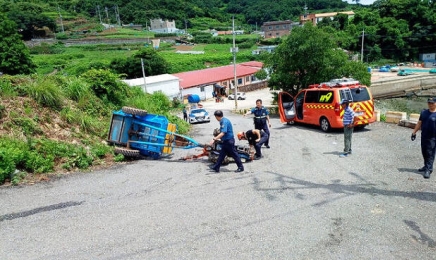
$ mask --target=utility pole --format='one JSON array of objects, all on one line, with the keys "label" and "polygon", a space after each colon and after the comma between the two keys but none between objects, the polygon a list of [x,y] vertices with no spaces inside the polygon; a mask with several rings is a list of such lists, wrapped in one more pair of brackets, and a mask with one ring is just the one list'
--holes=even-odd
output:
[{"label": "utility pole", "polygon": [[61,14],[59,5],[58,4],[58,9],[61,25],[62,31],[64,34],[64,28],[62,19],[62,15]]},{"label": "utility pole", "polygon": [[97,5],[97,11],[99,18],[100,24],[102,24],[102,21],[100,11],[100,7],[101,6]]},{"label": "utility pole", "polygon": [[234,74],[234,85],[235,107],[235,111],[236,111],[238,107],[237,100],[237,84],[236,67],[236,52],[238,51],[235,45],[235,32],[234,19],[234,15],[232,19],[232,24],[233,42],[233,46],[232,50],[233,56]]},{"label": "utility pole", "polygon": [[117,5],[114,6],[115,11],[116,19],[119,26],[121,26],[120,16],[119,14],[119,10]]},{"label": "utility pole", "polygon": [[109,27],[110,29],[110,22],[108,14],[108,9],[106,6],[105,9],[107,21]]},{"label": "utility pole", "polygon": [[144,65],[143,58],[141,58],[141,62],[142,70],[144,81],[144,92],[147,93],[146,82],[146,78],[145,74]]},{"label": "utility pole", "polygon": [[361,46],[362,44],[361,49],[361,61],[363,64],[363,57],[364,43],[364,30],[363,28],[362,37],[362,42]]}]

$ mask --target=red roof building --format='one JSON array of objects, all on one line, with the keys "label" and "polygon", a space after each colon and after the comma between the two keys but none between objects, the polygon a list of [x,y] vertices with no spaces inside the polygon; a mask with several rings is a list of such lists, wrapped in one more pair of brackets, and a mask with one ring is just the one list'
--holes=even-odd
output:
[{"label": "red roof building", "polygon": [[[180,88],[185,89],[195,87],[208,85],[216,83],[220,85],[227,86],[233,84],[234,78],[234,65],[228,65],[226,66],[218,67],[194,71],[184,72],[172,74],[180,79]],[[236,77],[238,82],[238,86],[242,86],[251,83],[252,77],[258,71],[262,68],[263,62],[252,61],[251,62],[241,63],[236,65]]]},{"label": "red roof building", "polygon": [[[230,89],[234,88],[235,69],[234,65],[228,65],[226,66],[218,67],[194,71],[185,72],[173,74],[171,74],[179,79],[179,84],[182,97],[184,97],[195,94],[200,96],[201,100],[213,97],[213,93],[218,97],[230,94]],[[252,61],[248,62],[242,63],[236,65],[236,72],[237,86],[238,88],[251,85],[260,81],[255,77],[255,73],[262,69],[263,63],[256,61]]]}]

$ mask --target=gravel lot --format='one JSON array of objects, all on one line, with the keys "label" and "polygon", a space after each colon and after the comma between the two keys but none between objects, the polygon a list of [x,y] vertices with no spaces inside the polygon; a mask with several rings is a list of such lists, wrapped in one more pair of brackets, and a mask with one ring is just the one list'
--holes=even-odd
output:
[{"label": "gravel lot", "polygon": [[[426,181],[417,171],[422,163],[418,141],[410,141],[411,129],[378,122],[353,135],[353,155],[347,158],[338,158],[343,146],[343,132],[335,131],[327,134],[314,127],[299,125],[282,125],[276,117],[272,120],[271,149],[263,149],[264,159],[245,164],[245,173],[234,173],[235,164],[223,166],[219,174],[209,172],[206,158],[190,161],[178,160],[183,156],[197,154],[200,150],[176,150],[172,156],[158,160],[142,160],[91,173],[79,173],[53,181],[25,187],[0,188],[0,259],[318,259],[436,259],[436,196],[435,175]],[[252,120],[230,112],[231,104],[227,100],[223,103],[204,102],[205,107],[212,111],[217,108],[224,109],[225,116],[233,122],[235,131],[252,129]],[[194,125],[191,136],[199,142],[208,142],[218,124],[213,118],[211,123]],[[239,102],[239,106],[253,107],[256,97],[268,100],[268,92],[251,92],[245,102]]]}]

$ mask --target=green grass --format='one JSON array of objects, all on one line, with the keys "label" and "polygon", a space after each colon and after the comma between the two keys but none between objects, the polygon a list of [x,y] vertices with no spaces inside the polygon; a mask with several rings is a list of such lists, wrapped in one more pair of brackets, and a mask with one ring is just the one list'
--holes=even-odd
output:
[{"label": "green grass", "polygon": [[[64,75],[79,75],[87,71],[90,66],[95,68],[100,67],[107,67],[112,60],[119,58],[126,58],[135,54],[140,48],[144,48],[145,44],[119,44],[115,45],[106,44],[88,45],[63,47],[61,53],[47,54],[35,54],[31,56],[37,67],[37,73],[42,75],[50,73],[55,71]],[[175,73],[206,68],[207,66],[212,67],[228,65],[233,61],[233,57],[230,51],[232,44],[202,44],[194,45],[192,50],[197,51],[203,51],[206,53],[197,55],[181,54],[177,54],[175,47],[169,44],[162,43],[159,49],[159,53],[171,66],[170,73]],[[240,48],[237,54],[237,63],[252,60],[251,50],[258,48],[254,44],[251,48],[247,49]],[[133,30],[126,30],[127,34]]]},{"label": "green grass", "polygon": [[108,66],[112,60],[118,58],[126,58],[132,56],[140,47],[136,45],[130,46],[116,45],[118,46],[105,46],[95,45],[91,47],[85,46],[74,46],[65,48],[63,54],[50,54],[32,55],[32,59],[38,67],[36,72],[43,75],[51,72],[55,69],[66,75],[75,75],[83,73],[91,64],[100,63]]}]

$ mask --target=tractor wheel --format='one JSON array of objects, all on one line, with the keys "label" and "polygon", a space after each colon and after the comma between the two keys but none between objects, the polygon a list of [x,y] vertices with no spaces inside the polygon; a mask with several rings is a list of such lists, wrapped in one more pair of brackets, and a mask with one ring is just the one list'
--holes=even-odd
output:
[{"label": "tractor wheel", "polygon": [[122,111],[127,114],[131,114],[135,116],[145,116],[147,115],[147,111],[146,110],[136,109],[138,108],[126,107],[122,107]]},{"label": "tractor wheel", "polygon": [[117,154],[121,154],[125,156],[126,157],[140,157],[140,153],[139,150],[136,150],[123,147],[115,147],[114,152]]}]

